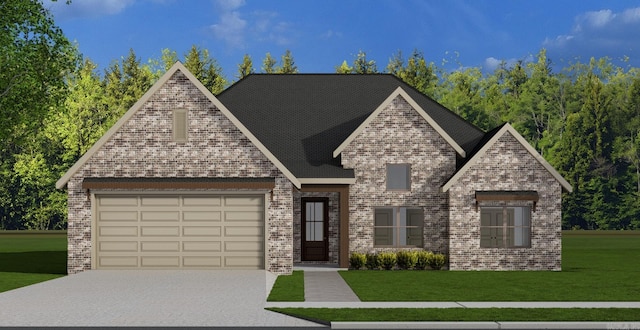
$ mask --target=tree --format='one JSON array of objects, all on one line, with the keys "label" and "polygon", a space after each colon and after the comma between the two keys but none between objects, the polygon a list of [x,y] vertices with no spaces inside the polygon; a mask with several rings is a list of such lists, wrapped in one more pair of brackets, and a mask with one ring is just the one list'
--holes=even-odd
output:
[{"label": "tree", "polygon": [[154,75],[148,66],[142,66],[140,60],[135,54],[134,50],[130,49],[129,53],[126,58],[123,58],[119,61],[114,61],[105,72],[105,88],[110,110],[113,114],[115,118],[119,118],[123,114],[145,94],[152,85],[154,81]]},{"label": "tree", "polygon": [[223,91],[227,83],[222,73],[222,69],[214,58],[210,57],[208,50],[202,50],[194,45],[193,45],[190,50],[185,56],[185,67],[209,90],[214,94],[218,94]]},{"label": "tree", "polygon": [[353,68],[349,66],[346,60],[345,60],[340,66],[336,67],[336,73],[341,74],[349,74],[353,72]]},{"label": "tree", "polygon": [[356,56],[353,65],[353,69],[354,73],[359,74],[368,74],[377,73],[377,66],[375,60],[368,60],[364,51],[360,50]]},{"label": "tree", "polygon": [[262,68],[263,73],[271,74],[276,72],[276,65],[277,61],[273,58],[269,52],[267,52],[263,61]]},{"label": "tree", "polygon": [[0,119],[0,140],[3,145],[22,137],[33,129],[37,129],[50,108],[64,99],[65,87],[64,76],[75,68],[78,56],[76,50],[64,35],[62,30],[55,24],[51,14],[40,1],[18,0],[5,0],[0,3]]},{"label": "tree", "polygon": [[252,62],[251,57],[247,54],[245,54],[243,58],[243,62],[238,65],[238,79],[242,79],[250,74],[254,73],[253,65]]},{"label": "tree", "polygon": [[284,55],[283,53],[281,60],[282,65],[276,69],[277,73],[287,74],[291,74],[298,73],[298,69],[296,65],[295,64],[293,57],[290,50],[286,50]]}]

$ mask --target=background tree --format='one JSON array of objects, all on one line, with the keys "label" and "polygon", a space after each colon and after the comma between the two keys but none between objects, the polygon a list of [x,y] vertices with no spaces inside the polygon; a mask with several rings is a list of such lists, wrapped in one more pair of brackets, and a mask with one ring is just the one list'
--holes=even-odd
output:
[{"label": "background tree", "polygon": [[241,79],[249,75],[250,74],[254,73],[253,65],[252,62],[251,58],[248,54],[244,54],[243,60],[238,66],[238,74],[237,79]]},{"label": "background tree", "polygon": [[353,65],[353,69],[354,73],[359,74],[368,74],[377,73],[377,66],[375,60],[368,60],[364,51],[360,50],[356,56]]},{"label": "background tree", "polygon": [[293,57],[290,50],[286,50],[281,59],[281,66],[276,69],[277,74],[278,73],[285,74],[291,74],[298,73],[298,69],[296,65]]},{"label": "background tree", "polygon": [[346,60],[341,64],[341,65],[336,67],[336,73],[341,74],[348,74],[353,73],[353,68],[349,66]]},{"label": "background tree", "polygon": [[227,84],[227,82],[222,73],[222,69],[218,64],[216,60],[209,55],[209,51],[205,49],[203,50],[193,45],[190,50],[185,56],[185,67],[209,90],[215,95],[216,95],[223,91]]},{"label": "background tree", "polygon": [[267,52],[263,61],[262,66],[262,70],[264,73],[271,74],[276,72],[276,67],[277,61],[273,58],[269,52]]}]

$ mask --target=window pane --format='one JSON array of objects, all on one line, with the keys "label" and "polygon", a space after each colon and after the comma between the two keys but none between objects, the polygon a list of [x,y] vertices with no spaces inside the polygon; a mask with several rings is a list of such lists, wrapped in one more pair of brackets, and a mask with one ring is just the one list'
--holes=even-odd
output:
[{"label": "window pane", "polygon": [[375,226],[392,226],[393,224],[393,209],[376,209],[375,218]]},{"label": "window pane", "polygon": [[322,241],[323,239],[323,222],[315,222],[315,235],[313,236],[313,240],[316,241]]},{"label": "window pane", "polygon": [[312,203],[307,202],[305,206],[306,214],[306,221],[312,221],[313,207],[314,204]]},{"label": "window pane", "polygon": [[313,203],[316,205],[314,206],[315,212],[315,216],[314,220],[317,221],[323,221],[323,203]]},{"label": "window pane", "polygon": [[306,222],[306,233],[305,237],[306,241],[311,241],[313,236],[313,227],[311,222]]},{"label": "window pane", "polygon": [[387,190],[410,190],[410,165],[406,164],[387,164]]}]

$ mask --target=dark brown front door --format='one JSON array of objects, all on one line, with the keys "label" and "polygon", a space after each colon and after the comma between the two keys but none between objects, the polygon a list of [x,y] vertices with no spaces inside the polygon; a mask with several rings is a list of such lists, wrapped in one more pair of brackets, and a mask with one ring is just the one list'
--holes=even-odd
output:
[{"label": "dark brown front door", "polygon": [[302,261],[328,261],[328,199],[324,198],[302,198]]}]

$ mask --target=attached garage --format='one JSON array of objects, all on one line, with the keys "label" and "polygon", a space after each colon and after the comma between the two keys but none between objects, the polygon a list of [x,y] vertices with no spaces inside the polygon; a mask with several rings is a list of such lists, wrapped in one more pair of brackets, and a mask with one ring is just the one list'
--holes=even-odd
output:
[{"label": "attached garage", "polygon": [[238,194],[121,194],[104,193],[95,195],[94,258],[94,267],[98,269],[163,269],[174,268],[197,269],[264,269],[265,245],[265,202],[263,194],[250,195]]}]

